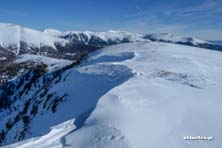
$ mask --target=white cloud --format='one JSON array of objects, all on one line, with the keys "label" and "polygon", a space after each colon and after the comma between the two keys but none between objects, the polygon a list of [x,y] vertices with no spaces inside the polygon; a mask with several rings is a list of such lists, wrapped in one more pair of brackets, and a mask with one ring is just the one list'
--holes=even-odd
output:
[{"label": "white cloud", "polygon": [[172,33],[177,33],[182,31],[188,28],[188,26],[183,24],[167,24],[163,23],[161,19],[154,15],[150,15],[148,16],[138,17],[138,18],[130,20],[127,24],[129,25],[124,27],[129,31],[144,33],[161,33],[165,32]]},{"label": "white cloud", "polygon": [[210,16],[211,16],[215,14],[222,13],[222,1],[220,0],[206,0],[204,1],[198,5],[194,6],[191,6],[179,9],[175,9],[169,10],[164,14],[169,15],[170,15],[174,14],[182,16],[192,16],[196,14],[197,13],[202,15],[198,15],[203,17]]},{"label": "white cloud", "polygon": [[[220,28],[220,22],[216,22],[215,18],[218,18],[222,12],[222,0],[205,0],[197,5],[189,5],[179,9],[178,7],[166,5],[167,6],[157,6],[155,9],[143,10],[142,11],[140,7],[136,6],[136,8],[138,11],[133,14],[128,14],[125,18],[127,19],[125,29],[136,32],[145,33],[143,32],[151,33],[155,33],[166,32],[186,36],[195,37],[208,40],[222,39],[222,30],[218,28]],[[171,21],[170,23],[169,18]]]},{"label": "white cloud", "polygon": [[140,12],[142,12],[142,10],[140,6],[138,5],[136,5],[136,9]]}]

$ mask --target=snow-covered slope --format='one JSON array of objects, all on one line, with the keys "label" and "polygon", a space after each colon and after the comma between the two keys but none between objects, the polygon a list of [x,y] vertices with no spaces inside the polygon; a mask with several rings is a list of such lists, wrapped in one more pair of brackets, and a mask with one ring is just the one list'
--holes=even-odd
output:
[{"label": "snow-covered slope", "polygon": [[102,32],[80,31],[65,31],[65,32],[54,29],[47,29],[43,31],[40,31],[17,25],[12,24],[0,23],[0,58],[8,58],[7,55],[2,53],[2,49],[9,51],[17,55],[27,53],[43,53],[48,56],[62,58],[66,57],[66,58],[72,59],[66,55],[60,55],[62,54],[71,53],[75,53],[86,49],[86,52],[93,51],[100,48],[116,44],[132,42],[136,42],[148,40],[157,41],[168,42],[187,45],[191,46],[195,46],[209,49],[222,50],[222,46],[217,45],[204,41],[194,38],[187,38],[165,33],[159,34],[144,35],[123,31],[112,31]]},{"label": "snow-covered slope", "polygon": [[[56,126],[52,127],[51,126],[51,130],[47,135],[40,137],[28,140],[21,142],[15,145],[15,147],[29,148],[31,147],[35,148],[36,146],[40,148],[59,148],[63,147],[63,144],[61,142],[61,138],[66,135],[77,127],[74,126],[74,120],[72,119]],[[9,147],[11,147],[10,145]]]},{"label": "snow-covered slope", "polygon": [[210,42],[208,42],[194,38],[189,38],[178,36],[172,34],[166,33],[162,33],[158,34],[155,34],[147,35],[143,38],[145,38],[155,41],[163,41],[173,43],[190,43],[194,45],[209,43]]},{"label": "snow-covered slope", "polygon": [[81,38],[81,34],[82,34],[86,35],[89,39],[89,42],[91,38],[96,37],[101,39],[102,40],[106,41],[106,42],[119,40],[120,42],[124,40],[125,39],[129,40],[130,41],[141,41],[142,39],[142,35],[128,32],[120,31],[114,31],[100,32],[96,32],[86,31],[82,32],[74,31],[66,31],[68,32],[64,32],[63,36],[70,34],[74,34],[78,35],[79,38]]},{"label": "snow-covered slope", "polygon": [[144,36],[144,39],[148,39],[154,41],[164,42],[171,43],[179,44],[191,46],[198,47],[202,48],[215,50],[222,51],[222,46],[217,44],[215,44],[211,42],[204,41],[196,38],[188,37],[184,37],[171,34],[167,33],[162,33],[158,34],[149,34]]},{"label": "snow-covered slope", "polygon": [[52,72],[53,71],[58,70],[66,66],[71,64],[72,62],[72,61],[61,59],[57,59],[44,56],[40,55],[23,54],[23,55],[18,56],[15,62],[19,64],[20,63],[27,62],[31,61],[29,62],[41,63],[45,64],[49,67],[47,67],[48,72]]},{"label": "snow-covered slope", "polygon": [[[9,51],[17,55],[27,53],[43,53],[51,57],[53,53],[53,57],[57,56],[61,53],[71,53],[78,52],[82,50],[88,50],[92,51],[99,48],[110,45],[128,42],[142,41],[142,35],[128,32],[120,31],[97,32],[85,31],[82,32],[78,31],[68,31],[64,32],[54,29],[47,29],[43,31],[40,31],[12,24],[0,23],[0,50],[5,49],[3,50]],[[6,57],[3,54],[2,57]],[[1,57],[1,52],[0,55]]]},{"label": "snow-covered slope", "polygon": [[105,32],[101,32],[83,31],[68,31],[62,32],[58,30],[52,29],[47,29],[43,31],[45,32],[44,33],[57,37],[59,37],[67,40],[75,44],[82,44],[94,46],[104,47],[104,46],[116,44],[128,42],[135,42],[142,41],[144,40],[142,35],[140,34],[133,33],[122,31],[113,31],[113,30]]},{"label": "snow-covered slope", "polygon": [[23,42],[28,45],[27,46],[28,49],[25,50],[27,50],[31,48],[38,48],[41,46],[49,46],[54,48],[55,50],[56,48],[54,44],[57,42],[63,44],[66,42],[64,39],[54,37],[39,31],[23,27],[22,27],[18,25],[10,24],[0,23],[0,46],[4,48],[9,49],[9,48],[15,50],[16,53],[19,54],[19,51],[21,47],[22,42]]},{"label": "snow-covered slope", "polygon": [[122,39],[127,38],[131,41],[140,41],[142,40],[142,36],[143,35],[134,33],[122,31],[116,31],[112,30],[105,32],[101,32],[83,31],[67,31],[63,32],[55,29],[47,29],[43,31],[45,32],[44,33],[54,36],[59,37],[70,35],[70,34],[77,35],[80,40],[81,40],[82,36],[80,35],[84,35],[87,36],[89,40],[94,36],[95,37],[97,37],[107,42],[110,40],[124,40]]},{"label": "snow-covered slope", "polygon": [[222,46],[222,41],[208,41],[214,44]]},{"label": "snow-covered slope", "polygon": [[[208,50],[199,48],[166,43],[152,42],[147,43],[143,42],[131,43],[112,46],[96,52],[90,55],[88,60],[78,67],[67,71],[63,74],[62,78],[67,77],[64,81],[57,84],[50,88],[49,92],[56,92],[60,95],[67,94],[67,102],[61,103],[55,114],[50,113],[39,115],[32,121],[30,128],[31,136],[46,134],[45,136],[24,141],[17,144],[6,146],[6,148],[13,148],[15,147],[24,148],[29,146],[37,148],[48,147],[66,147],[85,148],[89,147],[114,148],[145,148],[149,147],[154,148],[188,148],[219,148],[222,144],[220,138],[222,135],[222,120],[219,118],[222,112],[221,108],[222,104],[221,96],[222,82],[222,53],[217,51]],[[198,140],[191,141],[183,139],[186,136],[213,136],[214,139],[210,141]],[[54,126],[62,122],[66,122],[57,128],[53,128],[51,132],[47,133],[50,126]],[[74,125],[69,121],[75,120]]]}]

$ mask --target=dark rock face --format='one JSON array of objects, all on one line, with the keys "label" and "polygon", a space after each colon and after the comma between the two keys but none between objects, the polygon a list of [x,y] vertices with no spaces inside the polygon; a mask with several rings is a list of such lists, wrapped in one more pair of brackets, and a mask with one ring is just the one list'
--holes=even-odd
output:
[{"label": "dark rock face", "polygon": [[101,47],[89,45],[79,44],[69,43],[71,44],[66,44],[65,47],[60,45],[61,44],[55,44],[58,53],[56,54],[51,54],[49,55],[48,53],[48,56],[58,58],[60,58],[74,60],[77,55],[86,55],[91,52],[92,52],[101,48]]},{"label": "dark rock face", "polygon": [[[105,40],[95,35],[87,36],[86,34],[82,33],[77,33],[79,34],[74,33],[70,33],[63,36],[61,36],[59,37],[68,41],[69,42],[64,45],[66,46],[59,44],[61,43],[55,43],[56,48],[58,53],[57,54],[59,53],[59,56],[57,55],[59,57],[65,58],[72,59],[72,56],[69,54],[87,54],[94,51],[102,48],[103,47],[118,44],[122,43],[126,43],[131,42],[130,39],[130,37],[125,37],[121,39],[109,39]],[[47,53],[53,53],[54,55],[57,53],[49,52]]]},{"label": "dark rock face", "polygon": [[15,54],[13,52],[9,52],[9,51],[1,47],[0,48],[0,58],[6,58],[6,59],[15,57]]},{"label": "dark rock face", "polygon": [[102,39],[98,37],[94,36],[92,36],[89,40],[89,45],[94,45],[99,47],[106,46],[110,45],[110,43],[105,41]]},{"label": "dark rock face", "polygon": [[95,35],[93,35],[89,37],[86,34],[82,33],[77,34],[73,33],[69,33],[71,34],[68,34],[64,36],[59,36],[62,38],[67,40],[72,44],[77,45],[81,44],[79,45],[87,45],[93,47],[99,47],[97,48],[101,47],[117,44],[121,43],[125,43],[130,42],[130,37],[125,37],[122,39],[110,39],[112,38],[105,40]]}]

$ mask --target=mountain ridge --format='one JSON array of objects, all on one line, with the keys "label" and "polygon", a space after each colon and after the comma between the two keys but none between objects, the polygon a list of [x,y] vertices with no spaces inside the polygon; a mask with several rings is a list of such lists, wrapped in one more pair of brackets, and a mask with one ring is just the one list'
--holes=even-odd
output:
[{"label": "mountain ridge", "polygon": [[[83,60],[80,64],[73,67],[66,65],[72,63],[61,60],[55,60],[51,59],[48,63],[49,58],[38,56],[35,59],[44,61],[51,72],[35,70],[27,77],[28,81],[21,83],[19,78],[14,81],[15,87],[6,87],[11,89],[20,88],[12,94],[12,98],[21,94],[21,99],[17,98],[15,103],[12,101],[8,109],[0,110],[0,117],[1,121],[0,129],[5,131],[1,135],[5,136],[2,145],[8,145],[3,148],[27,148],[31,147],[40,148],[58,147],[65,148],[69,147],[82,148],[92,147],[121,148],[126,148],[151,147],[160,148],[164,147],[171,148],[172,146],[183,148],[187,148],[187,145],[199,148],[206,147],[217,147],[221,145],[221,140],[216,140],[200,142],[196,141],[191,143],[184,140],[184,136],[200,134],[217,137],[221,137],[220,127],[222,120],[218,117],[221,113],[221,84],[222,80],[221,76],[222,70],[221,58],[222,52],[187,46],[158,42],[139,42],[135,43],[127,43],[110,46],[96,52],[89,54],[87,59]],[[27,57],[22,56],[19,61],[23,62]],[[62,66],[58,69],[55,69],[57,64]],[[209,104],[215,106],[209,110]]]},{"label": "mountain ridge", "polygon": [[[193,38],[188,38],[172,35],[166,33],[158,34],[145,34],[145,35],[123,31],[115,31],[111,30],[106,32],[77,31],[62,31],[54,29],[46,29],[42,31],[32,29],[13,24],[0,23],[0,49],[5,50],[5,52],[10,52],[16,55],[27,53],[38,54],[43,54],[47,56],[62,58],[73,58],[66,55],[72,53],[77,53],[84,49],[86,53],[107,46],[123,43],[145,41],[156,41],[187,45],[192,46],[210,49],[218,50],[222,51],[222,46],[217,45],[209,42]],[[0,58],[7,58],[4,54],[0,52]]]}]

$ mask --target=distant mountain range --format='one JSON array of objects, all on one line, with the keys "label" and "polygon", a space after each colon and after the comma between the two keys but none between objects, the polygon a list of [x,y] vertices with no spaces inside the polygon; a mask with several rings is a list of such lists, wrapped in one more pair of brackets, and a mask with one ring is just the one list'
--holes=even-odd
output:
[{"label": "distant mountain range", "polygon": [[[35,30],[17,25],[0,23],[0,145],[4,148],[65,148],[69,147],[82,148],[100,147],[105,148],[160,148],[167,147],[186,148],[190,146],[183,138],[188,135],[195,135],[200,132],[208,136],[222,137],[221,130],[222,121],[220,117],[222,104],[221,100],[222,66],[221,59],[222,53],[213,50],[222,50],[222,46],[214,43],[193,38],[187,38],[166,33],[145,35],[121,31],[94,32],[88,31],[61,31],[53,29],[47,29],[43,31]],[[194,142],[192,147],[219,147],[221,147],[221,140],[214,140],[210,142]]]},{"label": "distant mountain range", "polygon": [[52,29],[47,29],[43,31],[40,31],[24,27],[18,25],[10,24],[0,23],[0,58],[5,59],[10,57],[13,55],[18,55],[27,53],[36,54],[40,54],[52,57],[62,58],[73,59],[73,56],[69,56],[78,53],[88,53],[106,46],[123,43],[143,41],[147,40],[174,43],[204,48],[218,50],[222,50],[222,46],[209,42],[200,40],[195,38],[186,38],[166,33],[158,34],[147,34],[145,35],[121,31],[93,32],[89,31],[67,31],[63,32],[58,30]]},{"label": "distant mountain range", "polygon": [[145,34],[144,39],[148,39],[152,41],[156,41],[163,42],[173,43],[185,45],[198,47],[203,48],[215,50],[222,51],[222,46],[214,43],[212,42],[205,41],[198,39],[190,37],[185,37],[177,36],[172,34],[166,33],[161,33],[159,34],[152,34],[146,35]]},{"label": "distant mountain range", "polygon": [[221,45],[222,47],[222,41],[208,41],[217,45]]},{"label": "distant mountain range", "polygon": [[127,32],[118,31],[98,32],[96,33],[88,31],[82,32],[71,31],[63,32],[56,30],[52,29],[48,29],[43,31],[39,31],[17,25],[0,23],[0,47],[1,51],[0,56],[7,56],[3,53],[10,52],[16,55],[25,54],[23,53],[41,54],[48,55],[46,56],[67,57],[71,54],[85,51],[86,52],[93,51],[93,50],[101,48],[105,46],[122,43],[140,41],[142,40],[142,36],[138,34],[135,34]]}]

